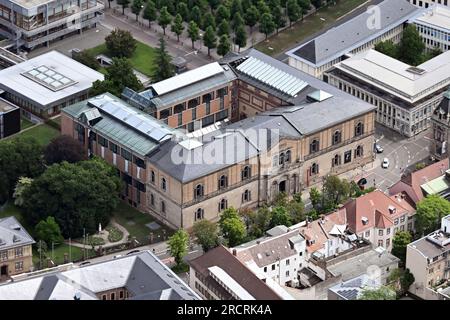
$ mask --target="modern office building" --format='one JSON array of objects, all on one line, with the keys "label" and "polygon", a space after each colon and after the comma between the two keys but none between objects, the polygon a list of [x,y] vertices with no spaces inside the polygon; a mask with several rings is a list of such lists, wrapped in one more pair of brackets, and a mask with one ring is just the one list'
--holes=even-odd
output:
[{"label": "modern office building", "polygon": [[31,271],[33,267],[32,258],[32,246],[35,242],[33,239],[17,220],[13,215],[12,217],[0,218],[0,282],[8,280],[15,275]]},{"label": "modern office building", "polygon": [[56,51],[51,51],[0,71],[0,97],[20,107],[24,115],[30,117],[29,112],[41,118],[47,118],[56,114],[64,107],[85,99],[88,97],[88,92],[94,82],[98,80],[103,81],[104,75]]},{"label": "modern office building", "polygon": [[21,128],[20,109],[16,106],[3,99],[0,98],[0,139],[7,137],[15,133],[20,132]]},{"label": "modern office building", "polygon": [[104,3],[99,0],[38,0],[34,1],[24,0],[0,0],[0,34],[9,39],[13,42],[16,48],[22,48],[29,50],[52,43],[70,35],[82,33],[83,30],[94,27],[99,22],[103,15]]},{"label": "modern office building", "polygon": [[430,234],[407,245],[406,266],[414,276],[415,281],[408,290],[423,299],[430,300],[434,300],[441,299],[439,292],[449,287],[450,273],[450,214],[441,219],[441,228]]},{"label": "modern office building", "polygon": [[201,300],[199,296],[156,256],[148,250],[84,266],[77,266],[71,263],[57,267],[19,275],[14,277],[11,282],[0,286],[0,300]]},{"label": "modern office building", "polygon": [[450,49],[450,7],[438,4],[434,4],[427,9],[420,11],[418,15],[410,20],[409,22],[415,25],[428,50],[438,49],[444,52]]},{"label": "modern office building", "polygon": [[430,60],[416,67],[411,66],[374,50],[369,50],[339,63],[326,72],[328,83],[340,89],[376,106],[376,121],[381,124],[394,130],[410,138],[420,132],[425,130],[431,126],[430,118],[436,108],[441,102],[450,84],[450,51],[445,52]]},{"label": "modern office building", "polygon": [[395,44],[400,41],[405,24],[412,17],[420,10],[406,1],[402,0],[386,0],[374,6],[371,6],[367,11],[337,26],[330,29],[311,40],[304,43],[286,52],[289,65],[318,78],[323,78],[323,73],[334,65],[358,53],[366,51],[373,48],[377,43],[388,40],[392,40]]}]

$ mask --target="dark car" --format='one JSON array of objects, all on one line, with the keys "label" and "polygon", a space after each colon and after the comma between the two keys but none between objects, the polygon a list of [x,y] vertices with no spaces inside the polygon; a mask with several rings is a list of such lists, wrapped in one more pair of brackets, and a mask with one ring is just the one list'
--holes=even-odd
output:
[{"label": "dark car", "polygon": [[133,250],[129,252],[126,254],[128,255],[140,252],[140,250]]}]

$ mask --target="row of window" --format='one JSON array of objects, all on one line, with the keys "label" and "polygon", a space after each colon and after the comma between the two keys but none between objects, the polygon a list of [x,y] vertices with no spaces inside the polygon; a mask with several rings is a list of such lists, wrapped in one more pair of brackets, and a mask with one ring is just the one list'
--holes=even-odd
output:
[{"label": "row of window", "polygon": [[[309,170],[311,176],[314,175],[318,175],[319,173],[319,164],[315,162],[313,162]],[[335,167],[341,165],[341,155],[337,154],[332,158],[332,167]],[[364,156],[364,151],[363,146],[358,146],[355,150],[354,158],[359,158]],[[352,160],[352,150],[351,150],[344,152],[344,163],[350,163]]]},{"label": "row of window", "polygon": [[[14,249],[14,258],[23,257],[23,247],[19,247]],[[8,250],[5,250],[0,252],[0,261],[4,261],[8,260]]]},{"label": "row of window", "polygon": [[284,165],[286,163],[290,163],[291,161],[291,150],[287,150],[285,151],[279,153],[281,154],[273,156],[273,167],[280,166]]},{"label": "row of window", "polygon": [[[320,151],[320,139],[318,138],[314,138],[310,143],[310,154],[316,153],[316,152]],[[364,134],[364,124],[361,122],[359,122],[355,125],[354,130],[354,136],[356,137],[360,136]],[[341,131],[338,130],[333,133],[332,138],[332,145],[336,145],[342,142],[342,135]]]},{"label": "row of window", "polygon": [[90,138],[94,141],[98,140],[98,144],[106,148],[110,147],[109,148],[112,152],[116,154],[120,154],[123,158],[129,161],[133,161],[137,166],[144,169],[146,168],[146,164],[144,160],[140,158],[135,156],[133,157],[131,152],[123,148],[121,148],[116,144],[99,135],[94,134],[96,133],[91,132]]},{"label": "row of window", "polygon": [[[241,196],[241,201],[243,204],[251,201],[251,191],[247,189],[248,190],[245,190]],[[228,200],[224,198],[219,201],[218,206],[218,213],[219,213],[228,208]],[[194,216],[194,220],[197,221],[204,219],[204,210],[203,208],[199,208],[195,211]]]}]

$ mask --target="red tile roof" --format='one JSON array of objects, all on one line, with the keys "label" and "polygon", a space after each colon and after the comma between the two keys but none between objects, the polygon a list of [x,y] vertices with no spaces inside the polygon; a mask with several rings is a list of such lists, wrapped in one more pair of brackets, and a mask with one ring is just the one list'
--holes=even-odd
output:
[{"label": "red tile roof", "polygon": [[398,182],[392,186],[389,190],[389,195],[394,195],[402,192],[406,193],[411,200],[415,204],[423,199],[424,195],[420,186],[425,183],[437,178],[445,174],[445,171],[449,169],[449,159],[447,158],[426,167],[422,169],[411,173],[404,177]]},{"label": "red tile roof", "polygon": [[[374,191],[369,193],[358,198],[350,200],[344,205],[347,213],[347,220],[349,225],[349,229],[356,233],[358,233],[374,227],[389,226],[392,222],[392,220],[406,213],[410,214],[410,205],[405,205],[405,199],[401,199],[392,198],[379,190]],[[368,223],[364,225],[362,221],[363,216],[368,219]]]}]

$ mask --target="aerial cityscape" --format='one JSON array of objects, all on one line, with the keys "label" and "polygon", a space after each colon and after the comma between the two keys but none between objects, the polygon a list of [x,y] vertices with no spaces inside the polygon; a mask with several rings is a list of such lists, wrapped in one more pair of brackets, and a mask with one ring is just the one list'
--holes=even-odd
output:
[{"label": "aerial cityscape", "polygon": [[245,300],[450,300],[450,0],[0,0],[0,300],[184,300],[175,314],[208,317],[219,311],[206,305],[194,308],[198,300],[242,301],[222,310],[222,315],[273,315],[270,304],[249,303]]}]

